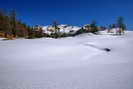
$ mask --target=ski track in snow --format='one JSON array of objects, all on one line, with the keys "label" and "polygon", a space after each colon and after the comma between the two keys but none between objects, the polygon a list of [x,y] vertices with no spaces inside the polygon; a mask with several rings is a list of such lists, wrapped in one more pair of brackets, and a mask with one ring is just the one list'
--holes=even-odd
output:
[{"label": "ski track in snow", "polygon": [[[0,89],[133,89],[133,54],[132,56],[133,50],[133,32],[129,31],[123,36],[100,35],[91,35],[85,34],[74,37],[70,37],[59,39],[44,38],[38,39],[21,39],[5,41],[2,41],[2,37],[0,40]],[[104,48],[110,48],[112,52],[107,52],[100,50]]]}]

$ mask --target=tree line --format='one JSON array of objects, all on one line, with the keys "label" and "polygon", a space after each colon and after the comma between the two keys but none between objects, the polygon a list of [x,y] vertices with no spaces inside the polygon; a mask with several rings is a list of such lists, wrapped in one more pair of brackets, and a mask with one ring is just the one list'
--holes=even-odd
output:
[{"label": "tree line", "polygon": [[28,30],[32,29],[29,27],[31,26],[29,26],[21,21],[22,20],[18,20],[17,17],[15,10],[13,10],[10,12],[6,12],[2,10],[0,10],[0,30],[1,36],[3,32],[3,36],[6,38],[11,38],[15,37],[13,38],[18,37],[26,37],[28,34]]},{"label": "tree line", "polygon": [[[61,35],[60,32],[60,28],[58,26],[59,24],[55,21],[54,21],[52,26],[54,29],[55,30],[51,35],[43,34],[43,32],[42,28],[40,28],[36,26],[37,27],[32,27],[28,25],[20,20],[19,21],[15,10],[9,11],[11,12],[6,12],[2,10],[0,10],[0,36],[10,39],[16,38],[17,37],[32,38],[47,37],[51,37],[56,38],[70,36],[70,35],[65,34],[65,33]],[[106,27],[103,27],[97,26],[97,22],[96,21],[92,21],[91,24],[89,24],[83,27],[74,34],[71,36],[73,36],[84,33],[90,32],[96,34],[98,34],[98,31],[101,30],[106,29]],[[120,36],[122,32],[123,33],[126,28],[126,26],[124,22],[124,18],[122,17],[118,17],[117,23],[115,24],[113,24],[109,25],[108,32],[110,32],[110,29],[119,27],[120,29],[118,32],[118,33]]]}]

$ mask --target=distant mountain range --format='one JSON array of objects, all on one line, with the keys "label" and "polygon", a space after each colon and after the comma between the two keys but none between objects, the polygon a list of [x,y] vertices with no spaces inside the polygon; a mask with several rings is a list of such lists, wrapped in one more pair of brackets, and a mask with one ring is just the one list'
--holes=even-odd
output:
[{"label": "distant mountain range", "polygon": [[[60,33],[73,34],[77,32],[77,31],[81,29],[82,28],[78,26],[74,26],[63,24],[59,25],[58,24],[58,28]],[[43,33],[50,34],[55,31],[54,27],[51,25],[47,26],[39,26],[42,28],[43,32]]]}]

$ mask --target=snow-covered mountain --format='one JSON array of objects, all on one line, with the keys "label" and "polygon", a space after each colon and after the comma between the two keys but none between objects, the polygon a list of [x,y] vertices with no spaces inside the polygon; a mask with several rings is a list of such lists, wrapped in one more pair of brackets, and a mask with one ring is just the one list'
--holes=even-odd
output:
[{"label": "snow-covered mountain", "polygon": [[[60,33],[73,34],[77,32],[77,31],[81,29],[81,27],[75,26],[66,25],[60,24],[62,25],[58,25],[59,31]],[[53,28],[50,24],[50,26],[42,26],[43,32],[43,33],[50,34],[53,32],[54,32],[54,26]]]}]

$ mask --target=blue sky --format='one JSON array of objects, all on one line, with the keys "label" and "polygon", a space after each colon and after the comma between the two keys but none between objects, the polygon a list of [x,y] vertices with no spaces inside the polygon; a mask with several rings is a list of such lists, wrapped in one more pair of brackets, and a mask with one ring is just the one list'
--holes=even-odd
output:
[{"label": "blue sky", "polygon": [[133,21],[132,23],[133,17],[133,0],[1,0],[0,3],[0,8],[2,8],[6,10],[10,10],[15,9],[17,12],[20,19],[30,25],[37,25],[35,24],[46,25],[50,24],[55,20],[62,24],[66,24],[77,25],[82,26],[82,25],[90,23],[92,20],[96,20],[99,26],[100,25],[107,25],[113,23],[115,23],[118,16],[122,16],[125,18],[125,22],[127,23],[128,28],[133,29]]}]

